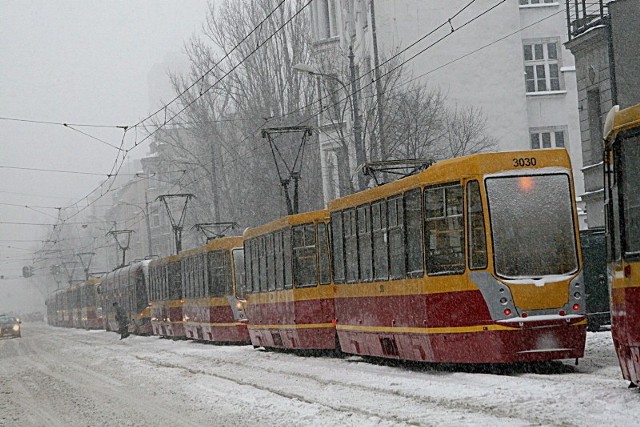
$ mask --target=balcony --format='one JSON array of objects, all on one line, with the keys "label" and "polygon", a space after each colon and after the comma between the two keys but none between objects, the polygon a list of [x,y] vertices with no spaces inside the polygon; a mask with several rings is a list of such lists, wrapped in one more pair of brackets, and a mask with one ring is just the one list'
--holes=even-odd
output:
[{"label": "balcony", "polygon": [[569,41],[593,28],[604,24],[605,20],[608,16],[608,12],[606,5],[612,0],[566,0],[566,10],[568,33]]}]

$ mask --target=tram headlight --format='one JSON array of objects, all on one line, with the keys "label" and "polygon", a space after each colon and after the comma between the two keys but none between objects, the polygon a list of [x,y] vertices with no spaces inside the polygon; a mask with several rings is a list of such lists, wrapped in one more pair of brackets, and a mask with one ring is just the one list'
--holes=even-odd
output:
[{"label": "tram headlight", "polygon": [[575,299],[580,299],[581,297],[581,293],[577,291],[576,291],[573,296],[574,296]]},{"label": "tram headlight", "polygon": [[503,297],[499,300],[500,304],[505,305],[508,303],[508,299],[505,297]]}]

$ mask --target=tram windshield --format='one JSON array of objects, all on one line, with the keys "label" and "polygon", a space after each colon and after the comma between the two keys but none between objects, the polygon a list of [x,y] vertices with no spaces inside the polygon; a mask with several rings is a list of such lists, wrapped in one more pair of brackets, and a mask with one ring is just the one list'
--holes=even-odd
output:
[{"label": "tram windshield", "polygon": [[578,264],[569,177],[565,174],[547,174],[543,175],[511,176],[497,176],[486,179],[486,184],[494,255],[495,273],[501,277],[513,279],[567,274],[577,271]]}]

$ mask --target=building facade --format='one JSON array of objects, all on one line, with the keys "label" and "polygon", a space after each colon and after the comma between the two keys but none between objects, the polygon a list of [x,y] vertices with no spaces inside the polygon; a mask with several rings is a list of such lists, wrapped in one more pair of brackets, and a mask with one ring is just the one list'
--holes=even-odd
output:
[{"label": "building facade", "polygon": [[[311,14],[316,56],[314,65],[325,75],[341,76],[346,92],[353,92],[349,82],[356,79],[361,111],[366,109],[366,100],[385,100],[385,88],[381,89],[375,72],[402,65],[402,79],[421,83],[446,95],[446,103],[451,106],[471,106],[482,112],[486,118],[486,133],[496,141],[496,149],[504,151],[561,147],[567,148],[572,161],[577,195],[583,194],[581,137],[577,107],[578,97],[573,54],[563,46],[568,37],[563,2],[547,0],[509,0],[505,3],[481,1],[466,7],[468,1],[456,0],[444,2],[416,0],[313,0]],[[326,119],[326,113],[319,121],[325,201],[344,194],[348,187],[341,182],[346,176],[339,164],[349,162],[351,183],[355,181],[354,114],[347,114],[337,124]],[[378,160],[384,156],[384,129],[372,138],[363,133],[366,161]],[[344,159],[337,130],[351,138],[348,160]],[[351,74],[349,64],[349,47],[354,51],[355,72]],[[360,120],[363,127],[376,125],[367,124],[364,115]],[[322,83],[328,86],[329,79],[322,77]],[[347,107],[353,101],[347,98]]]},{"label": "building facade", "polygon": [[640,15],[640,2],[634,0],[600,1],[586,3],[566,1],[566,19],[568,27],[568,41],[566,45],[575,56],[577,76],[578,96],[578,109],[580,124],[585,190],[583,197],[585,201],[589,228],[605,226],[604,215],[603,170],[603,127],[607,113],[615,105],[625,108],[640,102],[640,56],[637,51],[640,44],[640,31],[638,31],[638,19]]}]

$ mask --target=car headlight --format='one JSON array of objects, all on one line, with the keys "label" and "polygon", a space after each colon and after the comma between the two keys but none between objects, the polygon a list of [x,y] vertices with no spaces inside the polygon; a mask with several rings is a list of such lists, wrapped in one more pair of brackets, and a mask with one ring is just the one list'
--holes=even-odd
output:
[{"label": "car headlight", "polygon": [[13,325],[13,331],[18,332],[20,330],[20,326],[18,324],[14,324],[16,325]]}]

